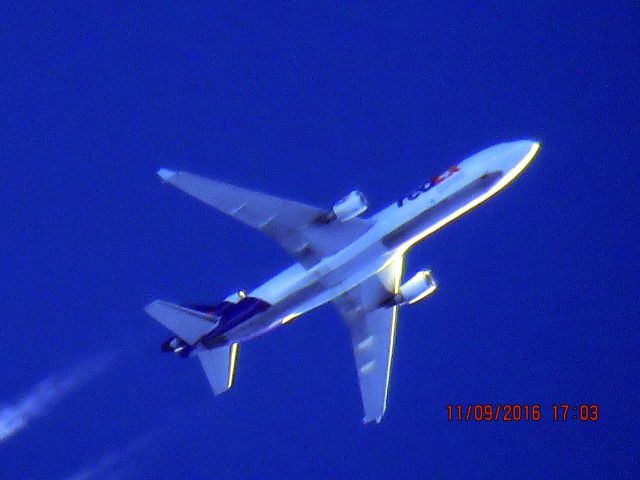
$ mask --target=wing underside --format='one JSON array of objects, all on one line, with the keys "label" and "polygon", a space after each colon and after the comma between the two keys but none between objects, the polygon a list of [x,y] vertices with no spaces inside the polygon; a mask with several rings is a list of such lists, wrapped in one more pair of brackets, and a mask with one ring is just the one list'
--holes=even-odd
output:
[{"label": "wing underside", "polygon": [[381,301],[398,291],[402,275],[403,259],[400,257],[385,269],[350,291],[334,300],[350,331],[352,347],[359,381],[364,413],[363,423],[374,421],[380,422],[386,409],[396,332],[398,307],[386,308],[377,308]]},{"label": "wing underside", "polygon": [[306,268],[313,266],[324,257],[334,254],[353,241],[369,229],[371,224],[368,220],[357,218],[344,222],[321,223],[316,220],[326,214],[326,210],[301,203],[245,189],[186,172],[178,172],[162,169],[157,172],[163,180],[206,204],[271,237]]}]

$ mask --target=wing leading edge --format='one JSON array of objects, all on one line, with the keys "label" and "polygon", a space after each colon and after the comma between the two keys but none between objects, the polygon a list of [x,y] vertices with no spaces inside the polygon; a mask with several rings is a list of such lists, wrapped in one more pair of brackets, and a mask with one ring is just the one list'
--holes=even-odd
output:
[{"label": "wing leading edge", "polygon": [[337,252],[367,231],[372,224],[369,220],[357,218],[344,222],[334,222],[327,224],[317,223],[316,219],[326,214],[326,210],[301,203],[249,190],[186,172],[177,172],[161,168],[157,173],[163,180],[208,205],[269,236],[278,242],[283,248],[307,269],[322,259]]},{"label": "wing leading edge", "polygon": [[334,300],[350,331],[352,347],[357,370],[364,412],[363,423],[374,421],[380,422],[386,409],[396,332],[398,307],[386,308],[377,308],[377,305],[391,294],[398,292],[402,276],[404,262],[402,256],[385,269],[350,291]]}]

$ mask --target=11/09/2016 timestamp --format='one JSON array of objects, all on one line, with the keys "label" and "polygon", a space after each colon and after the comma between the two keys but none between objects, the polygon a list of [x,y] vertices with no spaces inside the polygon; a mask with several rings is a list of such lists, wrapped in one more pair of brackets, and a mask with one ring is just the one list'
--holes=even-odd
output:
[{"label": "11/09/2016 timestamp", "polygon": [[575,420],[585,422],[599,421],[599,404],[580,404],[576,405],[566,404],[555,404],[551,406],[550,411],[544,414],[542,407],[538,404],[474,404],[460,405],[448,404],[446,408],[448,421],[502,421],[507,422],[530,421],[539,422],[549,413],[552,421],[564,421]]}]

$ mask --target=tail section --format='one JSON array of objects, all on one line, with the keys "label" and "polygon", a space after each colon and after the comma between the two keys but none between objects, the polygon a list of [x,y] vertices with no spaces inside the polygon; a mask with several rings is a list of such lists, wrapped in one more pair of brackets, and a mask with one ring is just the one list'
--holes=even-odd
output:
[{"label": "tail section", "polygon": [[207,334],[218,325],[218,321],[212,314],[212,307],[196,305],[186,307],[159,300],[156,300],[145,307],[145,311],[152,317],[176,334],[179,338],[170,339],[162,345],[162,351],[172,351],[182,356],[189,356],[192,352],[196,354],[201,363],[213,392],[217,395],[229,389],[233,385],[238,348],[237,343],[212,349],[205,349],[200,345],[193,347],[203,335]]},{"label": "tail section", "polygon": [[177,335],[186,342],[191,345],[195,344],[201,337],[217,326],[217,320],[211,315],[199,311],[184,307],[160,300],[156,300],[145,307],[145,311],[152,317]]}]

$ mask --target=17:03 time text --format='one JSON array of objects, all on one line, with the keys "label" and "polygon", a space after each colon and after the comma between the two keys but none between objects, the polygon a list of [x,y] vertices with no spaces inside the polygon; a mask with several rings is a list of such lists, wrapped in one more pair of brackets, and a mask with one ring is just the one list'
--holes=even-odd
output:
[{"label": "17:03 time text", "polygon": [[[542,407],[538,404],[474,404],[460,405],[448,404],[446,408],[448,421],[495,421],[513,422],[524,421],[540,421],[543,417]],[[575,420],[585,422],[599,421],[599,405],[595,404],[555,404],[550,407],[552,421],[566,421]]]}]

